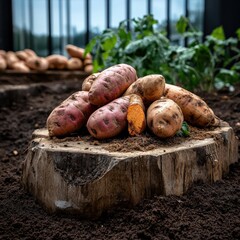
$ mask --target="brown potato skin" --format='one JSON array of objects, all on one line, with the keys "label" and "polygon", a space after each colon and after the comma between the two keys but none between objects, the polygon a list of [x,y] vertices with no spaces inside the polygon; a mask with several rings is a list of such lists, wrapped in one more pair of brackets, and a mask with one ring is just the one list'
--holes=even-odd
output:
[{"label": "brown potato skin", "polygon": [[122,97],[118,98],[96,110],[89,118],[87,124],[87,128],[89,132],[94,138],[99,139],[104,139],[111,138],[117,135],[127,128],[127,111],[129,104],[129,96],[124,96],[126,97]]},{"label": "brown potato skin", "polygon": [[142,97],[143,101],[146,106],[148,106],[153,102],[156,100],[160,99],[164,92],[165,86],[165,79],[162,75],[158,74],[151,74],[138,79],[129,86],[129,87],[124,94],[124,96],[132,94],[136,94]]},{"label": "brown potato skin", "polygon": [[183,88],[174,85],[168,84],[166,84],[165,89],[164,96],[176,102],[180,107],[183,113],[185,121],[189,123],[190,125],[198,127],[217,126],[219,126],[220,122],[220,119],[216,117],[213,111],[207,104],[204,100],[195,94]]},{"label": "brown potato skin", "polygon": [[154,101],[149,107],[147,111],[147,124],[150,130],[157,136],[161,138],[166,138],[174,136],[177,132],[177,131],[181,129],[183,121],[184,120],[182,112],[180,108],[175,102],[170,99],[165,98],[161,98],[161,99]]},{"label": "brown potato skin", "polygon": [[34,57],[30,57],[25,61],[27,62],[25,62],[28,67],[33,70],[42,71],[46,71],[48,68],[48,62],[45,58],[36,56],[32,56]]},{"label": "brown potato skin", "polygon": [[67,68],[68,60],[66,57],[58,54],[53,54],[46,57],[46,58],[48,62],[49,68],[50,69],[65,69]]}]

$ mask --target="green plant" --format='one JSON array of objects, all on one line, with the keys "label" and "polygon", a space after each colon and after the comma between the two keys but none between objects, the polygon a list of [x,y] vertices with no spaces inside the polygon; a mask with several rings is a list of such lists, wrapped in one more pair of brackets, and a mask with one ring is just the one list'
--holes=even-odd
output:
[{"label": "green plant", "polygon": [[230,38],[226,39],[223,28],[220,26],[202,40],[203,33],[194,28],[186,17],[181,17],[176,24],[176,29],[185,46],[177,45],[173,45],[164,32],[160,30],[157,20],[154,19],[152,15],[147,15],[142,18],[134,19],[130,20],[131,31],[127,29],[127,21],[120,22],[118,29],[107,29],[100,35],[93,38],[86,47],[86,54],[90,52],[94,55],[94,71],[96,72],[118,63],[127,63],[133,66],[137,71],[139,77],[154,73],[164,75],[168,83],[181,85],[190,90],[198,89],[208,91],[225,87],[231,87],[239,80],[240,64],[240,51],[238,47],[240,38],[240,28],[236,31],[238,38]]}]

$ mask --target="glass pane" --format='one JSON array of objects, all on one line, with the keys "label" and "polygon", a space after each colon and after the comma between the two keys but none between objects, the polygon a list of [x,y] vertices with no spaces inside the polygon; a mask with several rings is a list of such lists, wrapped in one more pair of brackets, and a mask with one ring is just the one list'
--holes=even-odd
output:
[{"label": "glass pane", "polygon": [[111,11],[110,21],[111,27],[115,28],[118,27],[119,23],[124,20],[126,19],[126,1],[124,0],[111,0],[110,3],[111,8],[110,13]]},{"label": "glass pane", "polygon": [[39,56],[45,56],[48,54],[47,45],[47,39],[48,33],[47,24],[47,4],[46,0],[39,0],[37,1],[32,1],[33,7],[33,23],[34,45],[34,49]]},{"label": "glass pane", "polygon": [[101,33],[102,31],[106,29],[106,1],[104,0],[90,0],[90,38]]},{"label": "glass pane", "polygon": [[131,5],[130,6],[131,12],[130,14],[131,18],[139,18],[137,17],[141,18],[145,15],[147,14],[147,0],[132,0],[130,1]]},{"label": "glass pane", "polygon": [[70,20],[71,26],[70,33],[72,37],[72,44],[83,47],[85,44],[85,38],[86,24],[86,20],[85,1],[83,0],[71,0],[70,5]]},{"label": "glass pane", "polygon": [[176,23],[179,19],[180,17],[185,15],[185,1],[183,0],[173,0],[171,1],[170,12],[170,32],[171,36],[170,37],[173,42],[178,42],[179,36],[176,31]]},{"label": "glass pane", "polygon": [[193,0],[189,1],[189,19],[192,24],[196,29],[196,30],[203,31],[203,24],[204,6],[204,0]]},{"label": "glass pane", "polygon": [[158,20],[161,27],[166,27],[167,12],[166,10],[167,6],[166,4],[166,0],[153,0],[152,3],[152,13],[154,17],[154,18]]}]

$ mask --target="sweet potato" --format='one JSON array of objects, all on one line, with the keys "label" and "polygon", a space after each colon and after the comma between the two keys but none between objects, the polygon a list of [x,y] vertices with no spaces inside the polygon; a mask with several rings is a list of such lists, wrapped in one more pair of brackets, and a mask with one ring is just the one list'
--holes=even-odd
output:
[{"label": "sweet potato", "polygon": [[48,62],[45,58],[36,56],[32,56],[34,57],[30,57],[25,61],[27,62],[25,62],[28,67],[33,70],[42,71],[44,71],[48,69]]},{"label": "sweet potato", "polygon": [[[65,48],[67,52],[69,55],[69,56],[78,58],[83,59],[84,59],[84,53],[85,49],[81,48],[71,44],[69,44],[65,46]],[[85,58],[92,59],[91,55],[88,53]]]},{"label": "sweet potato", "polygon": [[122,132],[126,127],[127,129],[127,111],[129,103],[129,96],[124,96],[126,97],[121,97],[96,110],[89,118],[87,124],[87,128],[90,134],[94,137],[98,139],[104,139],[113,137],[117,135]]},{"label": "sweet potato", "polygon": [[19,61],[14,63],[13,63],[11,67],[12,69],[20,72],[29,72],[30,70],[28,66],[26,66],[25,62],[21,61]]},{"label": "sweet potato", "polygon": [[64,56],[57,54],[53,54],[46,57],[46,58],[48,62],[49,69],[63,69],[67,68],[68,59]]},{"label": "sweet potato", "polygon": [[164,95],[165,96],[170,99],[171,99],[177,103],[180,107],[183,113],[185,121],[189,123],[190,125],[200,127],[215,126],[219,126],[220,122],[220,118],[216,117],[213,111],[207,104],[205,101],[195,94],[183,88],[174,85],[168,84],[166,84]]},{"label": "sweet potato", "polygon": [[26,61],[29,56],[28,55],[25,51],[18,51],[15,53],[18,58],[23,61]]},{"label": "sweet potato", "polygon": [[90,115],[96,110],[96,106],[89,103],[88,96],[88,92],[84,91],[80,91],[73,94],[52,111],[49,116],[47,120],[47,127],[49,132],[49,136],[64,136],[72,133],[81,129],[86,123]]},{"label": "sweet potato", "polygon": [[6,56],[6,51],[4,50],[0,50],[0,57],[3,57],[5,60]]},{"label": "sweet potato", "polygon": [[145,130],[146,126],[146,125],[145,106],[144,106],[142,98],[139,95],[133,94],[131,95],[130,96],[130,102],[128,108],[127,115],[128,127],[128,131],[131,136],[135,136],[140,134]]},{"label": "sweet potato", "polygon": [[119,65],[112,67],[109,68],[100,73],[97,77],[93,83],[89,92],[89,100],[92,104],[101,106],[106,104],[121,96],[131,84],[135,81],[137,77],[135,69],[129,65],[123,64],[119,64]]},{"label": "sweet potato", "polygon": [[84,72],[91,73],[93,72],[93,65],[88,65],[84,66]]},{"label": "sweet potato", "polygon": [[165,79],[162,75],[158,74],[151,74],[153,75],[148,75],[138,79],[129,86],[129,87],[124,94],[125,97],[125,95],[136,94],[142,97],[144,104],[148,106],[149,105],[156,100],[160,99],[164,92],[165,86]]},{"label": "sweet potato", "polygon": [[17,62],[19,62],[19,60],[15,53],[12,51],[8,51],[6,54],[6,58],[7,66],[8,68],[13,69],[13,64]]},{"label": "sweet potato", "polygon": [[73,57],[69,59],[68,58],[67,67],[69,70],[78,70],[82,69],[83,65],[83,64],[82,60],[78,58]]},{"label": "sweet potato", "polygon": [[0,55],[0,71],[5,70],[7,68],[7,64],[5,59]]},{"label": "sweet potato", "polygon": [[165,98],[161,98],[160,100],[157,100],[152,103],[149,107],[147,111],[147,124],[150,130],[157,136],[161,138],[165,138],[174,136],[177,132],[179,129],[180,131],[183,121],[183,114],[180,108],[173,100]]},{"label": "sweet potato", "polygon": [[25,49],[23,50],[28,56],[29,57],[34,57],[38,55],[31,49]]},{"label": "sweet potato", "polygon": [[86,78],[84,80],[82,84],[82,90],[85,91],[89,91],[93,83],[96,79],[97,77],[100,73],[94,73],[92,74]]}]

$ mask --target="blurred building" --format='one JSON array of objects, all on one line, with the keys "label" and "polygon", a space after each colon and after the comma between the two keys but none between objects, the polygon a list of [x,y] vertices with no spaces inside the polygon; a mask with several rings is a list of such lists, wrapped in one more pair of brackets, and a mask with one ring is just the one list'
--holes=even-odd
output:
[{"label": "blurred building", "polygon": [[26,48],[34,49],[39,55],[44,56],[54,53],[59,53],[63,54],[64,46],[69,43],[84,47],[89,41],[94,36],[107,28],[116,28],[121,20],[137,18],[147,14],[153,14],[154,18],[158,20],[161,27],[166,30],[169,38],[174,41],[178,37],[175,30],[175,24],[179,17],[183,15],[188,17],[195,28],[208,34],[217,26],[223,25],[227,36],[232,36],[240,23],[240,1],[232,0],[0,0],[0,49],[11,50],[17,51]]}]

